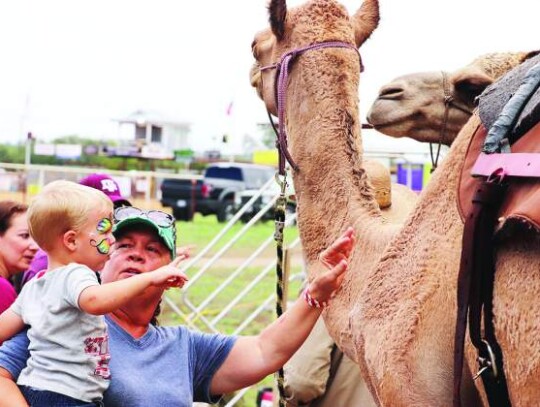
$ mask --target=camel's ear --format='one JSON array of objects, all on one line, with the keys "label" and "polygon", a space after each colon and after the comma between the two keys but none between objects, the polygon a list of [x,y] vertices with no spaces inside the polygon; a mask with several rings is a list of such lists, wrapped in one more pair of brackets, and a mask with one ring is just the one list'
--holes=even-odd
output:
[{"label": "camel's ear", "polygon": [[268,8],[270,16],[269,20],[272,31],[276,37],[278,41],[282,39],[284,34],[285,26],[285,22],[287,11],[286,0],[271,0]]},{"label": "camel's ear", "polygon": [[540,55],[540,50],[535,50],[533,51],[532,51],[525,53],[525,55],[522,61],[522,62],[533,57],[538,55],[539,53]]},{"label": "camel's ear", "polygon": [[379,7],[378,0],[364,0],[363,4],[352,17],[355,33],[355,41],[358,48],[367,40],[378,25],[379,21]]},{"label": "camel's ear", "polygon": [[455,90],[469,103],[474,103],[474,99],[484,91],[486,87],[493,83],[493,79],[481,70],[473,66],[468,66],[457,71],[451,76],[450,80],[454,85]]}]

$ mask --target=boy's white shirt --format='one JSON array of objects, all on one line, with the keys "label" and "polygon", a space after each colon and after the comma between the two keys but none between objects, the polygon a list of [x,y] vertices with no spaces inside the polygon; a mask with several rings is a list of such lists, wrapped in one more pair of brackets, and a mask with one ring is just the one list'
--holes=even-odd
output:
[{"label": "boy's white shirt", "polygon": [[100,285],[95,272],[86,266],[73,263],[48,272],[40,273],[25,286],[11,308],[30,328],[28,332],[30,356],[27,366],[18,378],[18,384],[59,393],[84,401],[100,400],[109,383],[110,375],[108,366],[109,356],[108,339],[104,317],[87,314],[79,308],[78,299],[82,291],[91,286]]}]

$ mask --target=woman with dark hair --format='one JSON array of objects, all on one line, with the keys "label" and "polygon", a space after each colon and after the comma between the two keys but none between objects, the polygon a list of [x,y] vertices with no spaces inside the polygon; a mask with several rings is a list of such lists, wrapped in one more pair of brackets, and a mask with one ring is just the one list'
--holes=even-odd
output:
[{"label": "woman with dark hair", "polygon": [[27,207],[26,205],[13,201],[0,201],[0,313],[7,309],[13,302],[17,295],[13,286],[9,280],[13,276],[26,270],[33,259],[38,247],[31,237],[29,233],[26,215]]}]

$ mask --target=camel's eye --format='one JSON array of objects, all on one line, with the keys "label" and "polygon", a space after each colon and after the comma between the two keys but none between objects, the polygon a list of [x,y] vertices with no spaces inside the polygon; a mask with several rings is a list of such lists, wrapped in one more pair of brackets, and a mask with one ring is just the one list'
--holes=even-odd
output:
[{"label": "camel's eye", "polygon": [[255,40],[254,40],[251,45],[253,57],[256,59],[258,59],[257,45],[257,41]]}]

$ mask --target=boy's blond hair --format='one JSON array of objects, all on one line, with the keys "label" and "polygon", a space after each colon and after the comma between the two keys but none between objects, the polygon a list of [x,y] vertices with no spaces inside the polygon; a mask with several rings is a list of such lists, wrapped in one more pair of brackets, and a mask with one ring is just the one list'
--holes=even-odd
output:
[{"label": "boy's blond hair", "polygon": [[44,250],[49,250],[53,248],[57,237],[61,236],[69,230],[79,231],[88,220],[91,211],[102,208],[113,213],[113,204],[107,196],[101,191],[69,181],[59,180],[47,184],[31,203],[27,213],[30,234],[38,245]]}]

